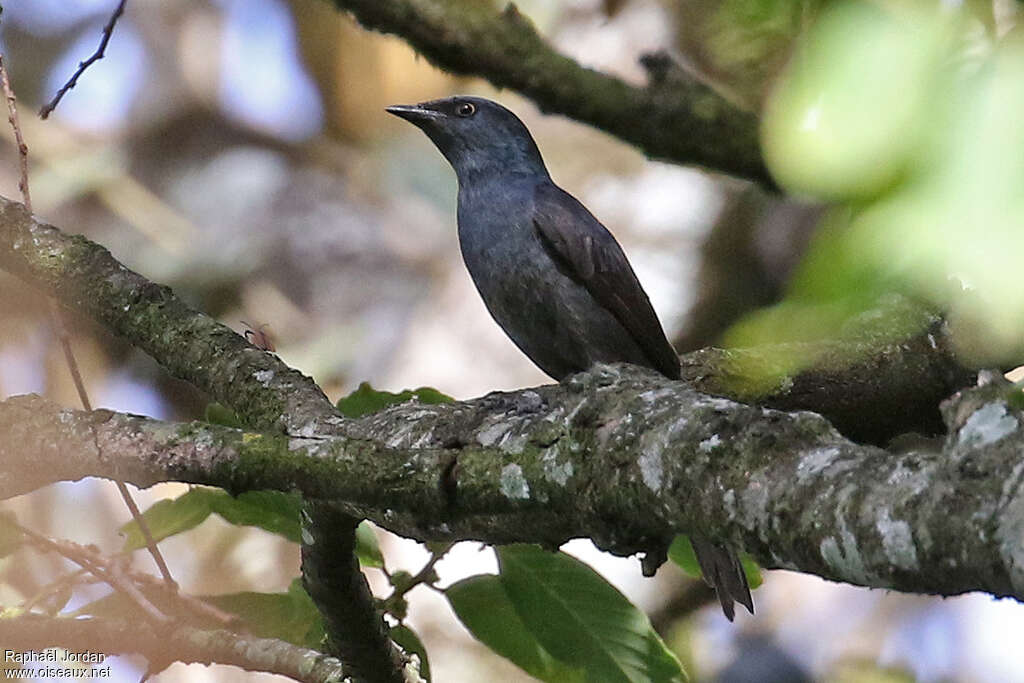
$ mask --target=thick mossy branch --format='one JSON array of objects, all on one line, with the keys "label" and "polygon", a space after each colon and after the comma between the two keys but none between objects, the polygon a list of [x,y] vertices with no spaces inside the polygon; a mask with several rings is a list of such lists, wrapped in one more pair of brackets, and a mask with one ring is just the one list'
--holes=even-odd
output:
[{"label": "thick mossy branch", "polygon": [[88,316],[154,357],[171,375],[190,382],[215,399],[245,415],[247,424],[294,434],[326,432],[339,420],[331,416],[329,402],[313,381],[282,363],[276,356],[257,349],[232,330],[186,305],[167,288],[153,283],[122,265],[104,248],[80,236],[66,234],[33,218],[21,204],[0,197],[0,266],[59,299],[65,305]]},{"label": "thick mossy branch", "polygon": [[[342,663],[337,659],[275,639],[259,638],[223,630],[202,630],[186,626],[179,626],[165,630],[157,630],[143,620],[130,622],[103,618],[77,619],[25,614],[20,616],[6,615],[0,622],[0,638],[6,649],[16,652],[37,651],[52,646],[76,652],[92,651],[108,656],[139,653],[148,658],[151,671],[156,672],[174,662],[233,665],[249,671],[279,674],[303,683],[340,683],[346,679]],[[81,668],[103,669],[107,664],[75,664]]]},{"label": "thick mossy branch", "polygon": [[64,411],[35,396],[0,403],[0,433],[15,435],[0,444],[0,495],[9,496],[26,488],[17,482],[27,470],[35,474],[32,486],[89,472],[99,477],[117,474],[139,485],[171,479],[236,489],[265,488],[301,491],[306,497],[327,499],[347,512],[419,540],[533,541],[552,547],[572,537],[591,537],[602,548],[621,554],[650,550],[676,532],[698,531],[744,548],[765,566],[789,568],[855,584],[946,595],[975,590],[1024,598],[1024,465],[1018,455],[1024,445],[1017,391],[1000,380],[964,393],[945,407],[951,431],[942,449],[895,453],[847,441],[813,412],[786,413],[711,397],[631,366],[600,366],[565,383],[444,405],[403,404],[361,420],[357,430],[385,435],[376,447],[341,437],[301,439],[263,436],[210,425],[174,425],[135,416]]},{"label": "thick mossy branch", "polygon": [[[702,392],[784,410],[811,410],[823,415],[843,434],[856,441],[883,445],[894,437],[911,431],[931,436],[945,431],[938,404],[958,389],[974,383],[977,373],[959,361],[950,329],[942,318],[917,310],[890,311],[897,327],[905,327],[912,317],[916,333],[865,336],[841,342],[794,343],[745,349],[702,349],[681,357],[682,377]],[[786,370],[785,364],[799,358],[799,367]]]},{"label": "thick mossy branch", "polygon": [[351,12],[364,27],[400,36],[435,65],[451,73],[484,77],[499,88],[511,88],[534,100],[543,111],[562,114],[597,127],[642,149],[649,157],[702,167],[758,182],[767,187],[774,186],[760,153],[757,116],[734,106],[710,88],[661,59],[646,59],[652,79],[646,87],[632,86],[621,79],[587,68],[554,50],[537,32],[531,22],[510,3],[501,12],[490,3],[476,0],[333,0],[336,7]]}]

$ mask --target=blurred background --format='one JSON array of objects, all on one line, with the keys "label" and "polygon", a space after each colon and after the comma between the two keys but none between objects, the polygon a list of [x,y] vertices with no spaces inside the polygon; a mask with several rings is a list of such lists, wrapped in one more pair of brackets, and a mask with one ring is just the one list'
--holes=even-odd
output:
[{"label": "blurred background", "polygon": [[[352,19],[320,0],[134,0],[118,24],[104,59],[90,67],[47,122],[32,115],[95,49],[114,0],[37,0],[6,3],[0,21],[0,45],[20,101],[35,212],[49,222],[102,243],[121,261],[237,330],[265,325],[282,359],[315,379],[334,400],[366,381],[391,391],[427,385],[460,399],[548,382],[491,321],[462,265],[455,234],[455,175],[421,132],[383,112],[383,107],[466,92],[495,98],[518,113],[534,134],[556,182],[581,199],[621,241],[679,352],[715,343],[748,344],[826,336],[889,290],[900,290],[953,309],[966,354],[1001,360],[1018,352],[1024,299],[1017,269],[1022,237],[1024,61],[1015,2],[759,0],[524,0],[518,7],[562,53],[640,85],[646,78],[638,57],[665,49],[744,107],[763,112],[765,156],[792,199],[698,170],[649,161],[635,149],[585,125],[540,113],[531,102],[475,79],[451,77],[435,69],[398,39],[364,31]],[[644,609],[698,681],[1024,681],[1024,606],[978,594],[945,600],[855,588],[782,571],[768,572],[755,597],[759,615],[728,624],[705,590],[668,564],[652,579],[641,578],[638,561],[605,556],[583,540],[565,549],[590,563]],[[196,530],[161,544],[175,577],[188,592],[283,591],[298,573],[298,548],[258,531],[241,529],[212,518]],[[80,317],[68,316],[75,349],[95,405],[167,419],[201,418],[207,400],[189,386],[168,377],[149,359]],[[70,407],[78,402],[41,295],[0,271],[0,395],[40,392]],[[27,527],[116,551],[127,512],[107,481],[57,485],[6,504]],[[529,680],[526,675],[473,641],[439,596],[422,587],[412,592],[410,623],[424,639],[438,681]],[[61,571],[61,563],[26,550],[0,561],[0,604],[18,604]],[[497,568],[491,551],[461,543],[437,566],[443,584]],[[388,567],[416,572],[428,556],[420,545],[379,531]],[[271,679],[230,668],[175,665],[155,678],[162,681]],[[8,127],[1,126],[0,194],[17,199],[17,160]],[[117,680],[138,680],[146,664],[128,657],[113,659]],[[138,494],[143,505],[185,490],[168,484]],[[387,583],[371,568],[371,585],[383,591]],[[138,567],[153,569],[140,552]]]}]

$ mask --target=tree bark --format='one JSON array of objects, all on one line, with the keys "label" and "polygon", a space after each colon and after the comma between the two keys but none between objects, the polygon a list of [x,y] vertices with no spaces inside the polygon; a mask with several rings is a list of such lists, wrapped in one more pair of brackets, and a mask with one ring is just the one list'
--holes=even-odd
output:
[{"label": "tree bark", "polygon": [[0,404],[0,456],[5,465],[0,492],[5,498],[49,481],[91,476],[119,476],[140,486],[168,480],[215,485],[234,491],[258,489],[299,490],[308,498],[329,500],[348,513],[418,540],[479,540],[490,543],[535,542],[554,548],[572,537],[591,537],[599,547],[621,555],[656,550],[675,533],[699,532],[741,546],[765,567],[789,568],[859,585],[949,595],[975,590],[1024,598],[1024,506],[1021,419],[1017,389],[1000,379],[960,394],[945,407],[951,431],[941,449],[896,453],[847,441],[820,416],[807,412],[786,413],[702,395],[685,385],[630,366],[600,366],[565,383],[445,405],[403,404],[353,423],[353,437],[287,437],[251,433],[203,423],[174,424],[106,411],[88,413],[60,409],[38,397],[16,397]]}]

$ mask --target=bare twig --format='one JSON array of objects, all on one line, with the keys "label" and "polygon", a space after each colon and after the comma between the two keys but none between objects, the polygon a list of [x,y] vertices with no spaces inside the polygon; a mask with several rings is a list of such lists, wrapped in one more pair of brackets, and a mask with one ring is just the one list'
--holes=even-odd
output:
[{"label": "bare twig", "polygon": [[34,546],[45,550],[55,552],[78,565],[91,574],[102,580],[134,602],[155,625],[169,622],[169,617],[159,610],[139,589],[135,584],[125,578],[124,573],[117,563],[107,561],[96,549],[66,540],[49,538],[25,527],[19,526],[19,529]]},{"label": "bare twig", "polygon": [[[20,164],[19,188],[26,208],[31,213],[32,207],[28,175],[28,148],[23,137],[17,111],[16,98],[0,54],[0,82],[8,108],[8,116],[18,149]],[[60,342],[67,365],[84,410],[91,411],[92,407],[71,343],[62,313],[52,295],[48,300],[52,324]],[[156,545],[148,526],[125,483],[118,478],[115,482],[121,496],[145,539],[147,548],[169,588],[176,591],[176,586],[164,559]],[[101,58],[114,24],[124,9],[125,0],[122,0],[108,24],[96,59]],[[63,92],[63,88],[51,105],[56,106]],[[71,87],[81,71],[72,78]]]},{"label": "bare twig", "polygon": [[[176,591],[177,585],[153,537],[148,525],[126,484],[121,479],[114,479],[115,483],[120,495],[143,536],[148,551],[154,560],[162,577],[169,588]],[[61,311],[52,296],[49,301],[52,324],[60,342],[67,365],[83,408],[88,411],[92,410],[91,403],[71,344],[71,340]]]},{"label": "bare twig", "polygon": [[[400,585],[396,585],[392,594],[385,599],[384,603],[386,611],[394,613],[394,608],[400,605],[404,600],[404,596],[414,588],[425,583],[429,587],[434,587],[437,577],[434,568],[437,563],[446,556],[455,543],[446,543],[436,552],[432,553],[428,561],[419,572]],[[389,581],[392,576],[388,575]]]},{"label": "bare twig", "polygon": [[[171,592],[170,597],[197,616],[216,621],[226,627],[236,626],[240,620],[238,616],[208,603],[199,597],[194,596],[187,593],[175,590]],[[137,583],[151,585],[168,591],[168,585],[151,574],[126,570],[127,574]]]},{"label": "bare twig", "polygon": [[42,119],[46,119],[52,113],[66,93],[75,87],[79,78],[90,65],[104,57],[107,46],[110,40],[115,26],[125,9],[127,0],[120,0],[103,29],[101,40],[95,52],[87,59],[79,63],[78,67],[69,80],[62,86],[51,100],[41,108],[39,114]]},{"label": "bare twig", "polygon": [[30,612],[36,605],[45,601],[65,590],[70,589],[76,585],[83,585],[99,581],[84,569],[80,569],[62,575],[44,586],[22,604],[21,608]]},{"label": "bare twig", "polygon": [[[139,653],[149,659],[151,668],[170,663],[167,654],[173,651],[176,662],[209,664],[215,663],[236,666],[248,671],[275,673],[303,683],[339,683],[345,679],[347,672],[340,660],[276,639],[255,637],[223,630],[204,630],[185,625],[176,625],[171,629],[158,628],[125,620],[97,617],[86,620],[44,616],[40,614],[22,614],[0,620],[0,636],[5,648],[17,650],[41,649],[45,647],[62,647],[72,651],[94,650],[108,655]],[[416,680],[407,675],[406,681]]]},{"label": "bare twig", "polygon": [[[168,585],[159,578],[149,573],[134,570],[129,566],[117,565],[121,575],[135,583],[140,588],[147,587],[164,592],[166,598],[198,617],[214,621],[225,627],[235,627],[240,621],[238,616],[206,602],[201,598],[176,590],[169,590]],[[24,610],[28,611],[51,596],[71,586],[106,582],[105,579],[85,569],[80,569],[59,576],[41,589],[21,606]],[[127,555],[119,553],[111,557],[101,558],[96,554],[91,560],[94,565],[104,567],[110,564],[123,562]]]},{"label": "bare twig", "polygon": [[717,602],[715,593],[713,588],[700,579],[689,581],[678,589],[661,605],[649,614],[652,625],[659,634],[667,638],[672,627],[679,622],[687,618],[699,609]]},{"label": "bare twig", "polygon": [[13,130],[20,160],[20,170],[19,189],[22,195],[24,203],[30,212],[32,211],[31,199],[28,182],[28,147],[24,141],[18,119],[15,95],[9,81],[6,67],[3,63],[3,58],[0,54],[0,80],[7,104],[9,122]]},{"label": "bare twig", "polygon": [[[177,585],[153,537],[148,524],[139,509],[125,483],[117,478],[115,482],[121,496],[129,510],[145,541],[147,550],[155,562],[162,577],[169,589],[176,591]],[[66,349],[71,348],[66,345]]]}]

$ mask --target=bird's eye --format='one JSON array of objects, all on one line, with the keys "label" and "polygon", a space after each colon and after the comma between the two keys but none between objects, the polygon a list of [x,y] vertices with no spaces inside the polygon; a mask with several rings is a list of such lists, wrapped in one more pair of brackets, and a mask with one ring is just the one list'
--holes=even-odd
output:
[{"label": "bird's eye", "polygon": [[463,102],[458,105],[455,110],[457,115],[461,117],[469,117],[473,115],[476,111],[476,106],[469,102]]}]

